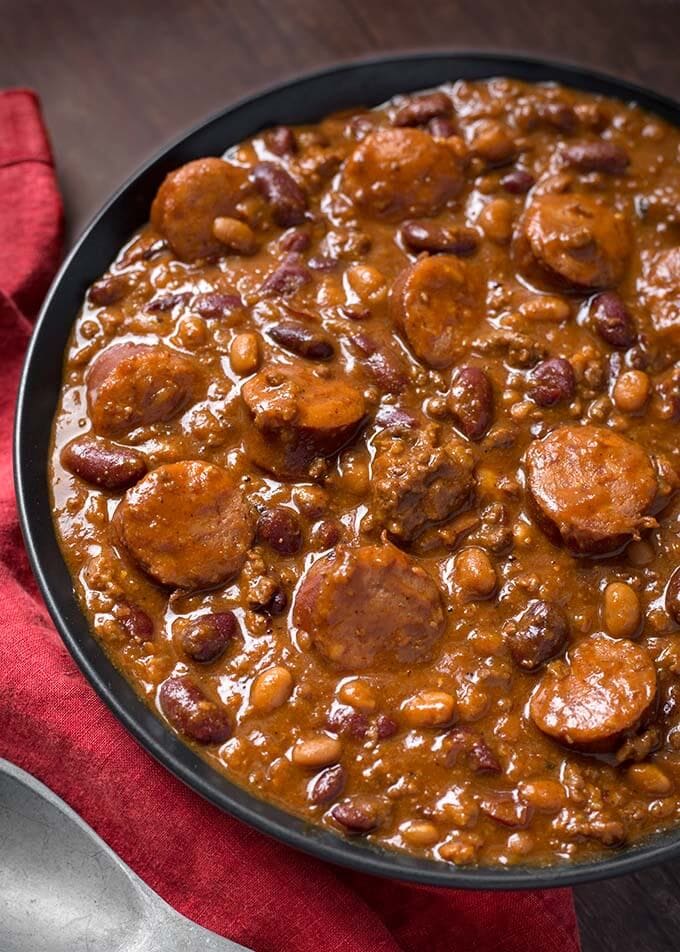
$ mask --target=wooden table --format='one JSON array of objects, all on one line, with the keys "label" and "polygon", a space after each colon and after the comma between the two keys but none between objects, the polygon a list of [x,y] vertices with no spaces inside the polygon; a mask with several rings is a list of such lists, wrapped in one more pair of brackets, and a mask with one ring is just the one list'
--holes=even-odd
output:
[{"label": "wooden table", "polygon": [[[348,58],[414,48],[490,49],[519,51],[565,59],[608,71],[680,98],[677,39],[680,34],[679,0],[544,0],[325,0],[116,0],[108,5],[94,0],[1,0],[0,86],[29,85],[40,93],[52,135],[67,212],[69,238],[73,240],[110,192],[158,147],[197,120],[248,92],[299,72]],[[680,861],[619,880],[579,888],[576,892],[584,952],[671,952],[680,948]]]}]

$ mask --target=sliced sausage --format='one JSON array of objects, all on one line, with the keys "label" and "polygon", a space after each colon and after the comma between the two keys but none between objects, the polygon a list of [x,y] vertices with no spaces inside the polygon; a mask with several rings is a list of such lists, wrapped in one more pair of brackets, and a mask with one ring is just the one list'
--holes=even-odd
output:
[{"label": "sliced sausage", "polygon": [[445,628],[445,618],[439,588],[424,569],[395,547],[385,544],[357,547],[338,547],[335,553],[317,560],[305,575],[297,594],[294,609],[294,623],[309,634],[315,647],[327,660],[344,669],[359,669],[402,666],[428,661]]},{"label": "sliced sausage", "polygon": [[246,178],[246,171],[218,158],[209,157],[192,161],[169,174],[159,188],[151,208],[151,223],[168,241],[175,255],[182,260],[188,261],[222,255],[226,249],[223,244],[213,233],[213,223],[217,217],[238,217],[237,205],[242,197]]},{"label": "sliced sausage", "polygon": [[461,335],[462,328],[478,323],[482,316],[482,291],[478,272],[467,263],[454,256],[441,254],[420,259],[404,269],[391,289],[389,300],[389,311],[391,318],[407,340],[416,357],[427,366],[437,369],[448,368],[455,358]]},{"label": "sliced sausage", "polygon": [[549,436],[530,445],[526,455],[527,484],[531,503],[538,522],[552,539],[561,539],[574,554],[606,554],[618,551],[633,538],[639,538],[640,530],[656,523],[648,516],[658,488],[654,467],[647,452],[636,443],[606,428],[594,426],[565,425],[552,432]]},{"label": "sliced sausage", "polygon": [[372,469],[373,509],[377,521],[394,537],[403,541],[413,541],[426,527],[446,520],[463,507],[470,497],[474,486],[472,454],[463,441],[455,437],[440,442],[434,427],[428,427],[410,440],[388,436],[378,441]]},{"label": "sliced sausage", "polygon": [[649,653],[643,646],[625,639],[615,640],[603,635],[594,635],[582,641],[571,651],[568,664],[557,664],[546,671],[530,702],[530,717],[542,732],[564,744],[585,752],[603,752],[613,750],[627,734],[635,731],[652,711],[657,693],[656,671]]},{"label": "sliced sausage", "polygon": [[360,209],[374,217],[394,221],[410,217],[425,217],[435,214],[460,193],[464,185],[463,166],[460,143],[453,139],[436,139],[423,130],[411,128],[380,128],[367,135],[348,159],[342,175],[342,187]]},{"label": "sliced sausage", "polygon": [[625,217],[590,195],[545,193],[536,197],[529,205],[519,225],[515,241],[514,253],[519,267],[529,279],[545,280],[558,286],[581,289],[612,287],[622,279],[631,246],[629,225]]},{"label": "sliced sausage", "polygon": [[150,473],[126,494],[115,514],[114,522],[121,542],[138,565],[160,584],[192,590],[215,586],[240,572],[253,535],[250,517],[245,501],[234,477],[222,467],[198,461],[184,461],[161,466]]},{"label": "sliced sausage", "polygon": [[149,345],[124,343],[110,346],[96,358],[87,375],[87,396],[91,421],[96,432],[111,437],[121,436],[138,427],[167,421],[184,411],[194,399],[199,381],[199,368],[192,358],[162,345]]},{"label": "sliced sausage", "polygon": [[680,246],[660,253],[653,258],[646,270],[642,289],[648,302],[649,313],[654,330],[675,346],[680,346]]},{"label": "sliced sausage", "polygon": [[312,459],[332,456],[351,440],[362,426],[366,410],[363,395],[356,387],[339,377],[318,376],[311,367],[301,362],[292,365],[274,365],[263,370],[245,384],[242,390],[243,399],[253,418],[254,426],[247,437],[247,450],[252,459],[264,469],[284,478],[306,474]]},{"label": "sliced sausage", "polygon": [[86,481],[103,489],[113,491],[126,489],[138,482],[147,472],[147,465],[144,456],[133,448],[120,446],[107,440],[91,436],[86,436],[74,440],[65,446],[61,454],[62,465],[70,472]]},{"label": "sliced sausage", "polygon": [[200,687],[189,676],[171,676],[162,683],[158,696],[158,702],[160,709],[172,726],[178,731],[190,739],[203,744],[221,743],[231,736],[232,726],[226,710],[205,695]]}]

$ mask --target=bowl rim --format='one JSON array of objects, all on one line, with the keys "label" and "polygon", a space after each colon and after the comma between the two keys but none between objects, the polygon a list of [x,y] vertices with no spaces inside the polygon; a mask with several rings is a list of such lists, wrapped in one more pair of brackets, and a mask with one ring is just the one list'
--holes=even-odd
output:
[{"label": "bowl rim", "polygon": [[[264,801],[223,776],[175,736],[130,687],[91,634],[73,592],[52,524],[44,433],[47,413],[50,431],[59,393],[53,382],[61,380],[62,360],[54,361],[53,329],[65,342],[75,319],[63,316],[63,305],[83,291],[97,274],[88,275],[85,254],[103,235],[114,212],[135,223],[119,241],[123,223],[114,228],[118,249],[137,226],[148,218],[148,204],[123,210],[117,206],[145,179],[154,180],[156,188],[166,171],[178,165],[177,153],[191,154],[193,141],[246,110],[256,111],[270,100],[293,95],[302,88],[333,83],[360,73],[371,105],[370,82],[382,70],[395,70],[392,95],[419,89],[402,78],[404,72],[430,69],[443,75],[430,86],[452,79],[510,77],[535,82],[553,82],[635,103],[680,126],[680,105],[667,96],[577,64],[516,53],[438,50],[397,52],[342,61],[255,90],[191,126],[152,155],[115,190],[77,238],[47,293],[28,347],[19,384],[14,427],[14,480],[20,523],[30,563],[49,612],[67,649],[97,694],[139,744],[174,775],[214,805],[265,834],[314,857],[353,870],[395,880],[460,889],[513,890],[561,887],[624,875],[680,855],[680,826],[593,860],[544,866],[483,866],[457,867],[349,839],[301,820],[275,804]],[[356,98],[346,106],[363,104]]]}]

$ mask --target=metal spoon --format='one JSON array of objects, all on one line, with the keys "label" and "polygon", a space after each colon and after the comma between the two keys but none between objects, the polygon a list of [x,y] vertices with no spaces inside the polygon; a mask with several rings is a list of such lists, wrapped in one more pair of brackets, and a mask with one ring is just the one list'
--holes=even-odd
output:
[{"label": "metal spoon", "polygon": [[0,949],[4,952],[252,952],[197,925],[176,912],[134,874],[76,813],[49,789],[22,770],[0,758]]}]

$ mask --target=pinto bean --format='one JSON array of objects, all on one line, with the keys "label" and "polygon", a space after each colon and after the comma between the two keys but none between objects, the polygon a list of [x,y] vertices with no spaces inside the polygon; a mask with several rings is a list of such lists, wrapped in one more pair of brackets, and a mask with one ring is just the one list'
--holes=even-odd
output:
[{"label": "pinto bean", "polygon": [[250,700],[253,707],[258,713],[270,713],[285,704],[291,695],[294,684],[293,678],[288,668],[281,666],[274,666],[262,672],[254,679],[250,694]]},{"label": "pinto bean", "polygon": [[637,339],[637,332],[633,317],[621,298],[615,291],[601,292],[590,303],[590,316],[597,334],[607,343],[618,349],[626,350],[633,346]]},{"label": "pinto bean", "polygon": [[517,621],[510,626],[507,641],[513,660],[519,667],[529,671],[535,671],[546,662],[560,653],[567,645],[569,638],[569,624],[566,616],[560,606],[554,602],[534,599]]},{"label": "pinto bean", "polygon": [[260,514],[256,527],[256,537],[278,553],[285,556],[298,553],[302,547],[303,537],[299,518],[293,510],[282,506],[277,506],[266,510]]},{"label": "pinto bean", "polygon": [[213,223],[213,235],[224,247],[226,251],[243,256],[249,256],[255,253],[257,249],[257,240],[251,227],[246,223],[235,218],[227,216],[216,217]]},{"label": "pinto bean", "polygon": [[325,769],[310,781],[308,788],[308,798],[311,803],[316,804],[326,803],[334,800],[342,794],[347,780],[347,772],[341,764],[336,764]]},{"label": "pinto bean", "polygon": [[434,118],[447,117],[453,113],[453,104],[449,96],[439,90],[431,93],[412,97],[397,109],[392,118],[392,125],[397,126],[420,126],[425,125]]},{"label": "pinto bean", "polygon": [[260,364],[260,339],[257,333],[250,331],[246,331],[236,335],[230,344],[229,355],[230,366],[234,373],[240,376],[248,376],[256,371]]},{"label": "pinto bean", "polygon": [[617,379],[613,389],[613,397],[616,408],[625,413],[636,414],[641,412],[645,406],[649,398],[651,390],[651,381],[647,373],[642,370],[633,369],[624,372]]},{"label": "pinto bean", "polygon": [[328,360],[332,358],[335,352],[335,347],[330,337],[317,327],[310,327],[300,321],[288,320],[275,325],[269,329],[268,334],[271,339],[284,348],[301,357],[311,360]]},{"label": "pinto bean", "polygon": [[572,365],[567,359],[559,357],[549,359],[538,364],[531,373],[529,380],[529,393],[532,399],[540,406],[547,407],[573,399],[576,389],[576,379]]},{"label": "pinto bean", "polygon": [[220,657],[237,636],[239,632],[238,622],[234,613],[229,611],[207,613],[189,621],[182,626],[181,639],[181,645],[186,655],[198,663],[210,663]]},{"label": "pinto bean", "polygon": [[664,605],[667,612],[676,624],[680,625],[680,566],[672,573],[667,585],[666,589]]},{"label": "pinto bean", "polygon": [[483,369],[473,366],[465,366],[457,369],[454,373],[447,398],[447,405],[456,426],[467,439],[473,441],[481,439],[489,429],[493,420],[494,408],[493,391],[490,379]]},{"label": "pinto bean", "polygon": [[432,254],[448,253],[460,256],[466,256],[475,252],[479,245],[479,234],[475,229],[463,226],[442,226],[429,221],[410,220],[404,223],[400,230],[402,241],[409,249],[415,252],[427,251]]},{"label": "pinto bean", "polygon": [[458,588],[466,600],[481,600],[490,597],[496,589],[498,581],[495,567],[488,553],[483,549],[477,546],[472,546],[464,549],[457,554],[454,565],[454,575]]},{"label": "pinto bean", "polygon": [[342,754],[342,743],[336,738],[331,737],[326,734],[317,734],[299,739],[293,748],[292,755],[292,760],[295,765],[306,768],[316,768],[336,763]]},{"label": "pinto bean", "polygon": [[162,682],[158,696],[158,702],[160,709],[172,726],[190,739],[202,744],[212,744],[221,743],[229,738],[232,732],[232,725],[226,710],[205,695],[200,687],[188,676],[173,676]]},{"label": "pinto bean", "polygon": [[99,437],[87,436],[75,439],[65,446],[61,454],[62,465],[70,472],[91,484],[110,491],[124,490],[138,482],[147,473],[147,464],[143,454],[129,447],[123,447]]},{"label": "pinto bean", "polygon": [[347,833],[356,835],[367,834],[378,828],[382,824],[381,809],[382,805],[377,799],[366,796],[355,796],[339,803],[330,811],[333,818]]},{"label": "pinto bean", "polygon": [[285,169],[272,162],[259,162],[252,170],[252,179],[258,191],[270,206],[275,223],[281,227],[286,228],[300,224],[305,220],[307,211],[307,196],[300,186]]},{"label": "pinto bean", "polygon": [[611,142],[603,139],[572,143],[562,148],[560,155],[565,165],[584,172],[602,172],[614,175],[623,174],[630,163],[630,158],[625,150]]},{"label": "pinto bean", "polygon": [[634,589],[628,584],[614,581],[610,583],[605,589],[603,601],[603,620],[608,634],[616,638],[633,638],[638,632],[641,620],[641,609],[638,596]]},{"label": "pinto bean", "polygon": [[504,125],[494,120],[484,119],[475,125],[473,137],[470,143],[470,147],[472,154],[485,161],[489,167],[504,165],[512,161],[517,153],[516,143],[512,135]]},{"label": "pinto bean", "polygon": [[401,708],[403,718],[409,727],[416,728],[437,728],[447,725],[452,721],[455,711],[455,700],[452,695],[447,692],[436,690],[420,691],[406,700]]},{"label": "pinto bean", "polygon": [[647,650],[642,646],[626,639],[614,640],[603,635],[593,635],[580,642],[571,653],[568,665],[561,669],[548,668],[530,702],[530,714],[538,729],[562,743],[586,752],[612,751],[625,736],[638,728],[652,709],[657,693],[656,670]]}]

